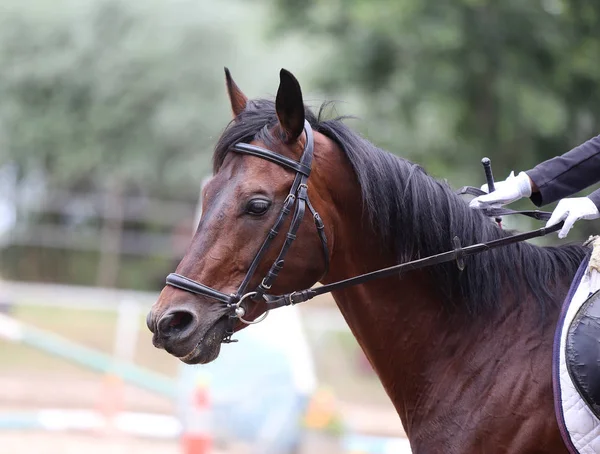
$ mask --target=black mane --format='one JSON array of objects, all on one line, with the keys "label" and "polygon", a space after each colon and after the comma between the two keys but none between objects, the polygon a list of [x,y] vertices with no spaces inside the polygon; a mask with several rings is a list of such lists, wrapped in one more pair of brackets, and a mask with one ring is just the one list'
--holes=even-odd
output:
[{"label": "black mane", "polygon": [[[439,253],[453,248],[452,238],[458,236],[464,246],[500,238],[510,235],[477,210],[470,209],[466,201],[456,195],[448,185],[431,177],[419,166],[378,148],[350,129],[340,119],[322,120],[323,105],[317,117],[307,108],[306,118],[314,129],[336,142],[345,153],[354,169],[361,187],[365,214],[381,239],[382,247],[394,249],[398,263]],[[554,284],[573,277],[587,250],[580,246],[539,247],[524,242],[468,257],[464,271],[459,271],[454,262],[432,267],[430,271],[449,308],[458,305],[474,315],[493,311],[499,307],[502,287],[510,283],[515,292],[529,291],[537,298],[542,308],[559,303],[552,291]],[[264,126],[275,126],[277,120],[274,103],[268,100],[250,101],[246,110],[226,128],[215,149],[213,164],[216,173],[230,149],[236,142],[248,142],[256,138],[265,139]],[[524,279],[513,279],[520,275]]]}]

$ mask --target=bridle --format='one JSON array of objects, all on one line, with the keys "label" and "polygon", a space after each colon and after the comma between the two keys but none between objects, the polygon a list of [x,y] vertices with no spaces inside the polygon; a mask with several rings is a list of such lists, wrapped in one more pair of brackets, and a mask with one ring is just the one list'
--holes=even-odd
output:
[{"label": "bridle", "polygon": [[[252,324],[260,322],[269,314],[267,310],[260,318],[251,321],[244,318],[246,311],[242,304],[246,299],[255,300],[263,297],[268,304],[271,298],[267,294],[284,265],[284,259],[296,237],[297,232],[305,215],[306,207],[312,213],[318,235],[322,245],[325,268],[323,276],[327,274],[329,266],[329,253],[323,221],[310,202],[308,195],[308,179],[310,175],[314,153],[314,138],[312,129],[309,123],[305,120],[304,129],[306,140],[300,160],[296,161],[287,157],[264,148],[244,143],[236,143],[231,150],[238,153],[250,155],[262,158],[297,172],[281,210],[275,222],[251,263],[249,268],[236,293],[228,295],[177,273],[172,273],[167,276],[166,284],[192,293],[209,297],[221,302],[230,310],[229,316],[230,322],[223,342],[227,343],[232,342],[234,323],[236,318],[246,324]],[[247,288],[258,267],[263,256],[279,233],[282,225],[291,212],[292,207],[296,207],[283,245],[277,257],[266,275],[256,289],[247,293]]]},{"label": "bridle", "polygon": [[[396,265],[318,287],[306,289],[278,296],[267,294],[284,265],[284,259],[292,244],[302,221],[307,207],[312,214],[323,251],[325,270],[321,279],[327,274],[330,257],[323,221],[310,202],[308,195],[308,179],[310,175],[314,152],[314,140],[312,128],[306,120],[304,130],[306,141],[300,160],[296,161],[264,148],[244,143],[237,143],[232,147],[232,151],[262,158],[297,172],[290,190],[276,221],[252,261],[249,268],[236,293],[227,294],[179,274],[171,273],[166,277],[166,284],[191,293],[208,297],[221,302],[228,310],[229,325],[222,343],[236,342],[230,338],[234,333],[235,319],[245,324],[254,324],[264,320],[271,309],[298,304],[309,300],[319,295],[351,286],[362,284],[372,280],[455,260],[460,270],[465,267],[464,259],[469,256],[530,239],[543,236],[560,229],[563,223],[483,243],[462,247],[458,237],[454,237],[454,249],[435,255]],[[248,292],[247,288],[263,256],[278,234],[283,223],[291,212],[292,207],[296,207],[283,245],[276,259],[259,285],[252,291]],[[482,210],[487,216],[495,218],[506,215],[521,214],[540,220],[550,219],[551,213],[536,210],[518,211],[502,208]],[[247,300],[255,300],[264,298],[269,309],[256,320],[245,320],[246,309],[241,305]],[[483,195],[484,191],[471,187],[462,187],[457,194]]]}]

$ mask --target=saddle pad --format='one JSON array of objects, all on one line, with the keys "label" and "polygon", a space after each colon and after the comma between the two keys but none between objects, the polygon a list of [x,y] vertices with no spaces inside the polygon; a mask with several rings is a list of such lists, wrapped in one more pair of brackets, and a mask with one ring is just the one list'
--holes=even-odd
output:
[{"label": "saddle pad", "polygon": [[595,291],[581,306],[569,328],[566,339],[566,361],[570,376],[578,391],[596,417],[600,418],[600,317],[600,291]]},{"label": "saddle pad", "polygon": [[571,454],[591,454],[600,453],[600,421],[595,415],[581,396],[569,373],[566,362],[566,347],[568,331],[578,311],[588,298],[597,288],[598,279],[588,271],[589,258],[585,258],[577,272],[563,306],[557,326],[554,343],[553,366],[553,378],[555,407],[558,424],[564,441]]}]

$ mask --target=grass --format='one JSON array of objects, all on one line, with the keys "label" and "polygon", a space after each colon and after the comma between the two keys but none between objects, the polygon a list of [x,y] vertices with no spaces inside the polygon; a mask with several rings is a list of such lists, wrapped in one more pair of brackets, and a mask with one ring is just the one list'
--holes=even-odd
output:
[{"label": "grass", "polygon": [[[75,309],[25,305],[13,307],[10,315],[19,320],[38,328],[44,329],[81,344],[108,354],[112,353],[114,349],[114,341],[117,318],[116,312],[99,310]],[[0,372],[23,372],[60,371],[77,374],[89,374],[87,370],[60,358],[48,354],[30,347],[0,340]],[[140,315],[139,324],[139,329],[134,358],[135,363],[156,372],[175,377],[177,372],[178,363],[176,359],[153,347],[150,340],[151,335],[145,326],[145,320]]]}]

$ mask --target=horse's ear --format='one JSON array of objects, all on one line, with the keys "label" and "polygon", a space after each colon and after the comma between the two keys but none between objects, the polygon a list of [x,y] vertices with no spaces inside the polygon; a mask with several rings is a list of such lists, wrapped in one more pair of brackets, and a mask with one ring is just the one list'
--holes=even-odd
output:
[{"label": "horse's ear", "polygon": [[288,143],[292,143],[296,141],[302,132],[304,127],[305,113],[303,100],[300,85],[296,78],[287,70],[281,68],[280,75],[280,83],[276,98],[276,111],[280,126],[284,137],[284,141]]},{"label": "horse's ear", "polygon": [[231,76],[229,69],[225,66],[224,71],[225,69],[226,84],[229,97],[234,118],[235,118],[245,109],[248,99],[234,82]]}]

